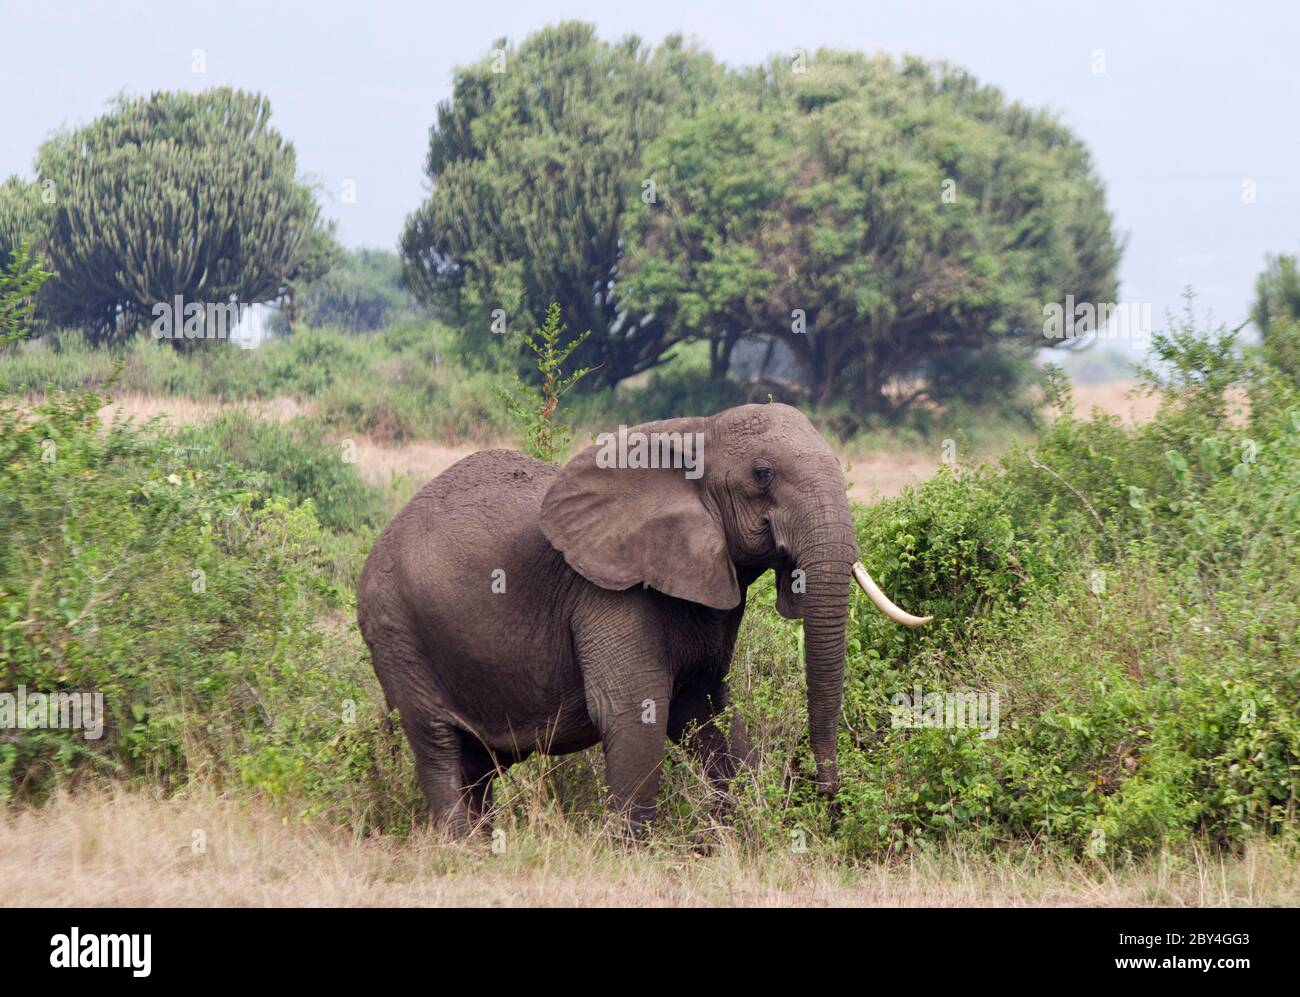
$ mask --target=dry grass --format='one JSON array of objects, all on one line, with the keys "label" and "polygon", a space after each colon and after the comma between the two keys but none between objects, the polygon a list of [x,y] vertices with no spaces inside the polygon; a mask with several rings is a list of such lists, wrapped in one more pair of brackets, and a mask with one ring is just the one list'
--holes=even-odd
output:
[{"label": "dry grass", "polygon": [[[1075,411],[1084,417],[1097,410],[1107,415],[1117,416],[1125,425],[1136,425],[1150,421],[1158,410],[1162,400],[1161,395],[1144,392],[1138,382],[1133,380],[1123,380],[1101,384],[1072,386]],[[1248,425],[1249,400],[1245,392],[1235,387],[1228,390],[1225,395],[1232,423],[1241,426]]]},{"label": "dry grass", "polygon": [[[1194,849],[1121,870],[1028,854],[990,859],[951,854],[848,867],[821,853],[747,855],[724,845],[709,857],[608,844],[601,838],[553,828],[543,835],[508,833],[504,854],[492,854],[486,842],[446,843],[427,833],[366,840],[306,823],[268,807],[202,792],[164,801],[122,790],[62,795],[41,809],[0,810],[0,896],[7,905],[204,906],[404,906],[425,905],[634,906],[1051,905],[1123,906],[1138,905],[1211,906],[1300,903],[1300,867],[1272,846],[1259,842],[1237,858],[1222,859]],[[201,854],[192,846],[199,831],[205,840]]]},{"label": "dry grass", "polygon": [[1137,381],[1123,380],[1103,384],[1087,385],[1074,385],[1072,391],[1076,411],[1084,416],[1097,409],[1108,415],[1118,416],[1122,422],[1130,425],[1147,422],[1155,415],[1161,400],[1158,395],[1147,395],[1139,393]]},{"label": "dry grass", "polygon": [[448,444],[429,441],[413,441],[405,443],[388,443],[375,440],[363,434],[355,437],[357,469],[364,481],[372,485],[385,486],[396,476],[406,476],[410,480],[413,492],[464,457],[483,449],[515,446],[509,442],[487,444],[467,443]]},{"label": "dry grass", "polygon": [[849,501],[860,504],[871,504],[879,500],[898,496],[907,486],[922,482],[935,474],[940,466],[938,451],[927,453],[911,451],[870,451],[843,458]]},{"label": "dry grass", "polygon": [[[412,493],[466,455],[493,446],[514,446],[509,440],[485,444],[469,441],[451,443],[421,440],[398,443],[379,440],[365,434],[354,434],[358,472],[369,485],[386,486],[396,475],[407,478]],[[935,474],[939,466],[939,452],[879,450],[844,454],[850,501],[866,504],[899,495],[907,485],[919,483]],[[159,415],[176,424],[201,422],[230,409],[243,407],[270,421],[287,421],[299,415],[310,415],[313,408],[286,396],[256,403],[236,403],[171,396],[122,394],[100,413],[106,419],[132,416],[141,420]],[[1131,423],[1147,421],[1155,414],[1159,398],[1136,395],[1133,381],[1118,381],[1107,384],[1075,386],[1074,391],[1076,409],[1082,413],[1097,409]]]},{"label": "dry grass", "polygon": [[140,422],[156,417],[161,417],[170,424],[178,425],[202,422],[228,411],[243,410],[268,421],[285,422],[298,416],[311,414],[313,407],[286,395],[263,401],[226,402],[215,400],[197,399],[177,395],[171,396],[125,393],[115,396],[113,401],[99,410],[100,418],[107,423],[130,417]]}]

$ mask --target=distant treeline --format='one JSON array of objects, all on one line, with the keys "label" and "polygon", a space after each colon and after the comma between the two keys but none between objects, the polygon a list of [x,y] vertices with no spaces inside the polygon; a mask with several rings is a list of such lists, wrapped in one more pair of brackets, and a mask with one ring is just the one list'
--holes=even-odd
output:
[{"label": "distant treeline", "polygon": [[401,253],[340,251],[311,186],[300,177],[293,144],[272,127],[266,97],[226,88],[119,98],[108,113],[84,126],[55,134],[37,150],[34,180],[12,177],[0,185],[0,265],[24,245],[39,253],[54,276],[40,291],[36,317],[46,328],[77,327],[108,344],[139,332],[160,300],[280,302],[285,319],[364,330],[431,309],[457,329],[455,348],[467,366],[525,362],[517,332],[537,326],[549,302],[558,302],[570,337],[592,332],[573,360],[598,370],[583,386],[611,386],[663,364],[681,343],[705,343],[711,377],[771,381],[808,403],[871,415],[936,402],[1006,402],[1022,388],[1035,350],[1069,341],[1043,338],[1044,308],[1061,301],[1114,302],[1121,245],[1086,147],[1048,112],[1020,106],[951,65],[827,50],[785,52],[761,66],[730,68],[677,35],[652,48],[634,37],[607,43],[588,24],[566,23],[542,29],[516,46],[501,39],[482,60],[459,70],[450,99],[437,106],[425,168],[433,187],[400,232]]}]

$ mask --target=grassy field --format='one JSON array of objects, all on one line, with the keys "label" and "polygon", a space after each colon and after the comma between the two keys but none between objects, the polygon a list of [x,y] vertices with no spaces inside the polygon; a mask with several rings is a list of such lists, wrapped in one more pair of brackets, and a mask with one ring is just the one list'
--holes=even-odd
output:
[{"label": "grassy field", "polygon": [[1181,906],[1292,905],[1300,904],[1300,865],[1274,842],[1250,841],[1233,857],[1193,845],[1118,866],[1063,857],[1030,847],[997,855],[946,848],[874,862],[847,863],[827,853],[753,852],[725,840],[708,857],[668,847],[628,849],[598,835],[576,834],[564,824],[507,832],[505,850],[495,855],[486,841],[455,843],[440,840],[425,829],[404,837],[361,837],[327,824],[304,823],[287,811],[200,790],[166,798],[131,792],[62,794],[38,811],[0,812],[0,877],[6,885],[1,904],[28,906],[385,906],[514,905],[541,906]]},{"label": "grassy field", "polygon": [[[417,439],[402,441],[387,440],[366,434],[355,434],[357,471],[368,484],[385,487],[396,478],[406,478],[415,490],[466,455],[491,446],[515,447],[519,442],[502,433],[499,438],[476,440]],[[907,446],[870,447],[866,439],[850,441],[840,447],[850,501],[866,503],[899,495],[906,487],[931,477],[940,467],[941,440],[921,449],[914,440]],[[99,413],[106,420],[161,418],[174,425],[202,423],[231,410],[246,411],[258,418],[278,422],[313,416],[317,411],[314,403],[286,395],[263,400],[238,402],[120,391]],[[1075,404],[1081,412],[1095,411],[1131,424],[1148,421],[1155,414],[1159,399],[1136,394],[1136,381],[1125,380],[1102,384],[1077,386],[1074,391]]]}]

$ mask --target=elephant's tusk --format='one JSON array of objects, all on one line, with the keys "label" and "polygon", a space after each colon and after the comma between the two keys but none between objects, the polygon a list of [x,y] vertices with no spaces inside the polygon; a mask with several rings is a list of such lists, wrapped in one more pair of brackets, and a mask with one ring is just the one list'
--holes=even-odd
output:
[{"label": "elephant's tusk", "polygon": [[853,576],[874,604],[888,617],[898,623],[911,627],[923,626],[932,620],[933,616],[919,617],[909,614],[898,607],[885,595],[866,570],[861,562],[855,562],[852,569]]}]

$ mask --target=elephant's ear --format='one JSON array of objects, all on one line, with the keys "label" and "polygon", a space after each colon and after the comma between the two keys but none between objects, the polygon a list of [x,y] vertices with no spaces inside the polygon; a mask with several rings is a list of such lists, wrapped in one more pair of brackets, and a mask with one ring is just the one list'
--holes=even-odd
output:
[{"label": "elephant's ear", "polygon": [[776,608],[782,617],[793,620],[803,618],[804,614],[803,606],[805,578],[803,572],[789,562],[774,569],[777,588]]},{"label": "elephant's ear", "polygon": [[[541,523],[545,535],[575,571],[603,589],[622,590],[641,583],[666,594],[718,609],[732,609],[740,603],[740,591],[722,527],[703,502],[702,479],[693,468],[703,472],[708,421],[689,417],[644,424],[626,430],[624,454],[631,459],[619,459],[619,434],[604,434],[570,461],[543,500]],[[638,467],[637,441],[642,440],[662,444],[655,467]]]}]

